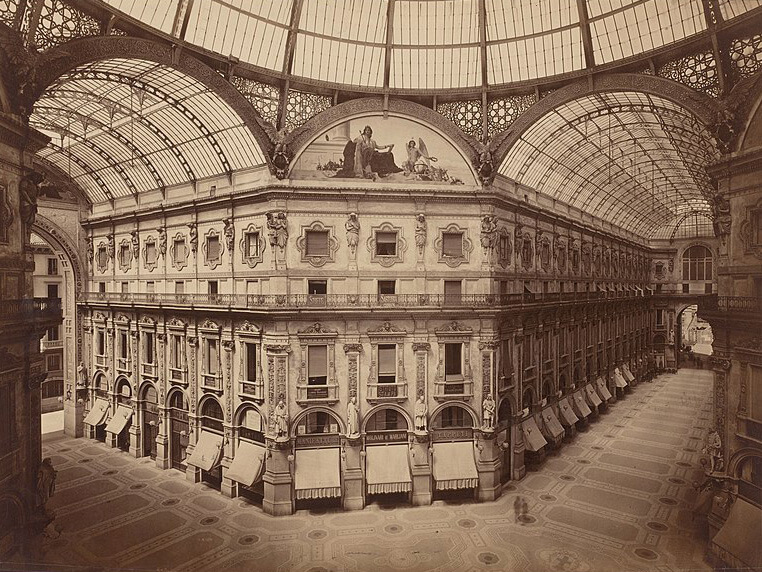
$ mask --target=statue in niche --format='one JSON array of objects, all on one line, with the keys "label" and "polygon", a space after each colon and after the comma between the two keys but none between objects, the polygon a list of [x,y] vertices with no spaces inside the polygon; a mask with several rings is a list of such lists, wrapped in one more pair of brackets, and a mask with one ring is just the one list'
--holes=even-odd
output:
[{"label": "statue in niche", "polygon": [[602,268],[602,255],[600,246],[595,246],[593,250],[593,268],[596,275],[600,275]]},{"label": "statue in niche", "polygon": [[191,251],[195,256],[197,252],[198,248],[198,232],[196,223],[192,222],[187,225],[189,229],[189,240]]},{"label": "statue in niche", "polygon": [[133,256],[137,261],[139,258],[140,244],[139,240],[138,231],[133,229],[130,233],[131,237],[132,250],[133,252]]},{"label": "statue in niche", "polygon": [[581,258],[582,268],[584,273],[589,275],[591,271],[592,263],[592,258],[591,260],[592,252],[592,248],[590,243],[583,243],[581,251]]},{"label": "statue in niche", "polygon": [[611,273],[611,252],[609,247],[605,247],[603,254],[603,267],[604,275],[609,276]]},{"label": "statue in niche", "polygon": [[556,260],[556,264],[558,271],[562,273],[566,271],[567,261],[567,245],[565,240],[558,235],[555,236],[554,252],[554,256]]},{"label": "statue in niche", "polygon": [[481,229],[480,240],[485,256],[491,256],[497,243],[498,238],[497,225],[497,217],[493,215],[483,215],[481,223]]},{"label": "statue in niche", "polygon": [[722,471],[724,463],[722,452],[722,442],[719,433],[716,429],[711,429],[707,436],[705,445],[701,452],[709,456],[710,468],[710,472]]},{"label": "statue in niche", "polygon": [[114,236],[115,235],[111,234],[107,237],[108,245],[108,254],[111,260],[115,260],[115,241]]},{"label": "statue in niche", "polygon": [[425,247],[427,235],[427,225],[424,214],[420,213],[416,217],[415,236],[415,240],[416,246],[418,250],[418,254],[422,255]]},{"label": "statue in niche", "polygon": [[663,261],[658,260],[654,262],[654,275],[657,280],[663,280],[665,276],[664,265]]},{"label": "statue in niche", "polygon": [[77,388],[82,388],[87,387],[87,369],[82,361],[77,368],[77,379],[76,384]]},{"label": "statue in niche", "polygon": [[232,253],[234,249],[235,231],[233,223],[230,218],[223,219],[224,230],[224,234],[227,248],[229,253],[233,254]]},{"label": "statue in niche", "polygon": [[716,236],[720,237],[724,240],[726,236],[730,233],[732,221],[730,206],[729,201],[723,195],[718,193],[714,198],[713,205],[713,227]]},{"label": "statue in niche", "polygon": [[280,212],[276,213],[272,212],[268,212],[266,215],[269,234],[269,242],[272,247],[278,247],[282,251],[285,249],[288,237],[287,221],[285,212]]},{"label": "statue in niche", "polygon": [[580,254],[576,239],[571,239],[570,250],[571,263],[572,271],[576,273],[579,272],[580,264]]},{"label": "statue in niche", "polygon": [[162,257],[164,257],[166,253],[167,245],[167,241],[166,230],[164,226],[162,226],[157,229],[158,234],[159,252]]},{"label": "statue in niche", "polygon": [[674,260],[675,259],[671,258],[669,259],[668,260],[668,270],[671,274],[674,270]]},{"label": "statue in niche", "polygon": [[359,412],[357,404],[356,397],[353,395],[350,399],[347,405],[347,436],[352,437],[359,435]]},{"label": "statue in niche", "polygon": [[282,398],[281,398],[276,406],[274,410],[274,427],[276,438],[280,439],[288,437],[288,413],[287,408]]},{"label": "statue in niche", "polygon": [[44,177],[41,173],[31,170],[22,178],[19,184],[20,216],[21,220],[26,228],[28,233],[34,223],[37,212],[37,200],[39,193],[39,186]]},{"label": "statue in niche", "polygon": [[526,270],[530,269],[532,265],[533,255],[534,255],[531,237],[528,233],[525,233],[522,240],[522,248],[521,252],[522,264],[523,268]]},{"label": "statue in niche", "polygon": [[46,505],[50,497],[55,494],[55,483],[57,476],[57,472],[53,467],[51,457],[45,457],[42,461],[38,470],[37,478],[36,497],[36,506],[47,514]]},{"label": "statue in niche", "polygon": [[355,254],[357,245],[359,240],[360,224],[357,217],[357,214],[353,212],[349,214],[348,218],[345,224],[347,243],[352,254]]},{"label": "statue in niche", "polygon": [[541,232],[538,232],[536,239],[538,254],[541,268],[545,271],[549,271],[551,258],[550,239]]},{"label": "statue in niche", "polygon": [[611,259],[612,268],[612,272],[614,277],[619,277],[619,254],[616,252],[614,252]]},{"label": "statue in niche", "polygon": [[427,408],[424,397],[421,393],[418,398],[415,405],[415,415],[414,419],[415,429],[416,432],[427,432]]},{"label": "statue in niche", "polygon": [[491,393],[486,396],[482,403],[483,423],[482,427],[484,430],[491,431],[494,429],[494,420],[496,408],[495,402]]},{"label": "statue in niche", "polygon": [[94,248],[93,241],[92,237],[86,237],[87,251],[87,258],[91,269],[93,267],[94,253]]}]

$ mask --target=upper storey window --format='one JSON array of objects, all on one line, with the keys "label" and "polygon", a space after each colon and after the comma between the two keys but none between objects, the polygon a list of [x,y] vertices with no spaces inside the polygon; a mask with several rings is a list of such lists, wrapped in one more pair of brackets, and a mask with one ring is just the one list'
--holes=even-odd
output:
[{"label": "upper storey window", "polygon": [[327,256],[329,253],[329,235],[328,231],[306,231],[306,256]]},{"label": "upper storey window", "polygon": [[463,257],[463,233],[459,232],[446,232],[442,234],[442,252],[443,256],[452,257]]},{"label": "upper storey window", "polygon": [[712,280],[713,270],[713,259],[711,251],[705,247],[697,245],[686,250],[683,256],[683,280]]}]

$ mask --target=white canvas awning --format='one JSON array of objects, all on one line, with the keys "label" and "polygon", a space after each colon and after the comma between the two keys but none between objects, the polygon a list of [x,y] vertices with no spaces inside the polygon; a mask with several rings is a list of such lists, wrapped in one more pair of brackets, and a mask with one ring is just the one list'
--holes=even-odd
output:
[{"label": "white canvas awning", "polygon": [[120,434],[124,430],[131,418],[133,413],[132,408],[124,405],[118,405],[115,413],[106,426],[106,432],[116,435]]},{"label": "white canvas awning", "polygon": [[603,401],[611,400],[612,396],[603,378],[599,377],[596,381],[596,385],[599,395]]},{"label": "white canvas awning", "polygon": [[634,374],[631,371],[629,364],[624,364],[622,370],[623,370],[623,374],[626,380],[630,383],[634,382],[635,380]]},{"label": "white canvas awning", "polygon": [[341,497],[340,474],[340,448],[328,448],[326,449],[297,449],[295,453],[295,490],[297,499],[311,499]]},{"label": "white canvas awning", "polygon": [[744,570],[762,570],[762,551],[758,548],[762,537],[762,510],[739,497],[732,506],[727,520],[711,542],[711,550],[723,561],[735,569]]},{"label": "white canvas awning", "polygon": [[573,394],[573,405],[575,409],[576,414],[581,418],[585,418],[591,414],[591,410],[586,401],[582,390],[579,390]]},{"label": "white canvas awning", "polygon": [[261,478],[264,472],[266,448],[262,445],[243,440],[239,440],[234,458],[230,466],[226,471],[225,476],[243,485],[250,487]]},{"label": "white canvas awning", "polygon": [[394,445],[387,445],[367,446],[366,451],[366,481],[368,494],[380,494],[408,492],[412,489],[412,482],[408,460],[409,448],[407,444],[396,444]]},{"label": "white canvas awning", "polygon": [[198,440],[192,453],[185,463],[192,465],[205,471],[209,471],[218,464],[222,454],[223,442],[223,436],[206,430],[202,429]]},{"label": "white canvas awning", "polygon": [[547,443],[547,442],[540,431],[536,423],[534,418],[530,416],[529,418],[522,423],[522,431],[526,448],[530,451],[536,452],[542,449]]},{"label": "white canvas awning", "polygon": [[574,412],[572,407],[569,403],[567,397],[565,397],[558,402],[558,404],[561,423],[567,426],[571,426],[575,424],[579,419]]},{"label": "white canvas awning", "polygon": [[542,411],[541,415],[546,431],[556,439],[564,435],[564,429],[557,417],[552,407],[547,407]]},{"label": "white canvas awning", "polygon": [[84,423],[93,426],[97,426],[104,423],[109,409],[109,404],[107,400],[97,397],[94,403],[88,414],[84,419]]},{"label": "white canvas awning", "polygon": [[589,404],[592,406],[599,406],[602,402],[601,398],[596,392],[595,388],[593,384],[588,384],[584,389],[585,395],[587,396]]},{"label": "white canvas awning", "polygon": [[474,446],[472,441],[433,443],[433,475],[436,485],[436,490],[449,490],[469,488],[476,488],[478,484],[478,475],[474,455]]},{"label": "white canvas awning", "polygon": [[615,384],[617,388],[624,388],[628,385],[621,372],[617,367],[615,369],[612,375]]}]

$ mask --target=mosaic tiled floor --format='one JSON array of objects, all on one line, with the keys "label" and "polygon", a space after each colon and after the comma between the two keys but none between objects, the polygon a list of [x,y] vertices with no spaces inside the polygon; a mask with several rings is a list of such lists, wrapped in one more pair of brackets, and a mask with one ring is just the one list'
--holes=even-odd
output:
[{"label": "mosaic tiled floor", "polygon": [[[391,507],[373,505],[356,512],[304,510],[287,517],[271,517],[242,499],[229,499],[202,484],[189,484],[178,471],[159,471],[146,459],[138,460],[98,443],[55,436],[44,443],[44,456],[51,456],[59,472],[57,493],[51,501],[62,536],[46,543],[42,570],[103,569],[207,571],[301,571],[305,572],[410,570],[415,571],[631,571],[712,570],[704,561],[702,524],[692,519],[693,481],[700,477],[700,443],[710,422],[712,372],[696,370],[683,370],[637,387],[592,425],[520,482],[507,484],[500,500],[490,503],[439,501],[428,507]],[[517,494],[527,498],[530,511],[522,524],[514,521],[513,503]]]}]

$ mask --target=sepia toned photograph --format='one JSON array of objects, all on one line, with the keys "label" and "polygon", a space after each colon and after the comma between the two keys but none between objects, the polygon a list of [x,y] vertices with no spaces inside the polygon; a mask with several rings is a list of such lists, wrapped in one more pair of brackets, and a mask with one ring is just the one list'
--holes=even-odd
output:
[{"label": "sepia toned photograph", "polygon": [[762,0],[0,0],[0,572],[762,572]]}]

